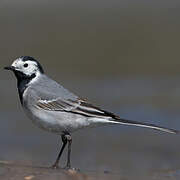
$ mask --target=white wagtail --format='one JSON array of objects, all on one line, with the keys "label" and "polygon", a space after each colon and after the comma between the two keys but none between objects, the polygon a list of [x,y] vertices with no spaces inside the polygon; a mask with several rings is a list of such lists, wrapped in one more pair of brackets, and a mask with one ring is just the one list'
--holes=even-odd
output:
[{"label": "white wagtail", "polygon": [[39,127],[45,130],[61,135],[62,141],[63,143],[57,158],[53,166],[54,168],[58,168],[59,161],[65,147],[68,142],[68,152],[66,168],[71,168],[70,158],[71,150],[71,144],[72,142],[71,133],[77,130],[88,127],[95,127],[105,125],[115,124],[130,125],[149,128],[175,134],[179,132],[175,130],[162,127],[151,124],[144,123],[123,119],[116,115],[110,112],[101,109],[89,103],[85,100],[80,98],[69,91],[55,81],[50,78],[45,74],[43,69],[39,62],[32,57],[26,56],[22,56],[14,61],[11,66],[4,69],[13,71],[17,79],[17,85],[21,104],[24,110],[33,123]]}]

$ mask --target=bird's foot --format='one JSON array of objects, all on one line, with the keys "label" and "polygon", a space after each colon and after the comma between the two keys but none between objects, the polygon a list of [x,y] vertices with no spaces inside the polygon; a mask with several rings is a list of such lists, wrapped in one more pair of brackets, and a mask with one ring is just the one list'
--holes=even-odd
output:
[{"label": "bird's foot", "polygon": [[51,168],[54,169],[59,169],[60,168],[58,164],[56,163],[52,165]]},{"label": "bird's foot", "polygon": [[80,170],[81,169],[75,168],[70,167],[72,166],[66,166],[62,169],[72,172],[79,172]]}]

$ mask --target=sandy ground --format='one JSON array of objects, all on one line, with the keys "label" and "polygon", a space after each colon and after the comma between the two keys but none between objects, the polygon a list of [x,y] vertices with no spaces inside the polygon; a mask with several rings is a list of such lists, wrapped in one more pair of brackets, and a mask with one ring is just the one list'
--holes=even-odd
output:
[{"label": "sandy ground", "polygon": [[38,166],[40,167],[33,166],[12,162],[4,161],[0,161],[0,179],[3,180],[61,180],[59,179],[68,180],[93,180],[97,179],[102,180],[110,180],[108,179],[115,180],[139,180],[143,179],[150,180],[178,180],[180,177],[180,169],[169,170],[157,171],[152,172],[143,176],[134,176],[127,174],[114,173],[106,171],[102,172],[92,172],[77,170],[69,169],[71,170],[57,169],[52,169],[48,167]]}]

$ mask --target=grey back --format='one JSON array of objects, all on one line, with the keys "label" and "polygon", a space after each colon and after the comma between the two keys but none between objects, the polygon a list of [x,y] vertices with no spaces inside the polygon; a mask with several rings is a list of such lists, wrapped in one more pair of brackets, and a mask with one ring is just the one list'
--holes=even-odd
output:
[{"label": "grey back", "polygon": [[[78,97],[66,89],[55,81],[50,78],[44,74],[40,75],[39,79],[29,86],[26,93],[28,96],[28,94],[32,94],[35,96],[30,98],[35,98],[49,101],[47,100],[60,99],[67,99],[76,100]],[[31,92],[31,93],[28,92],[32,91]]]}]

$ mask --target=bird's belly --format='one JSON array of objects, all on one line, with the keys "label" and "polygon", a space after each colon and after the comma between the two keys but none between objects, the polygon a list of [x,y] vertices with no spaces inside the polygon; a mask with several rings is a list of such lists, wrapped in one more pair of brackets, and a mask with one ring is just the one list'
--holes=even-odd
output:
[{"label": "bird's belly", "polygon": [[53,111],[39,110],[35,109],[37,110],[30,109],[32,110],[25,109],[25,111],[27,115],[32,121],[35,125],[42,129],[58,134],[60,134],[64,132],[68,132],[70,133],[82,128],[86,127],[90,125],[90,123],[86,117],[81,117],[83,116],[71,113],[70,113],[58,111]]}]

